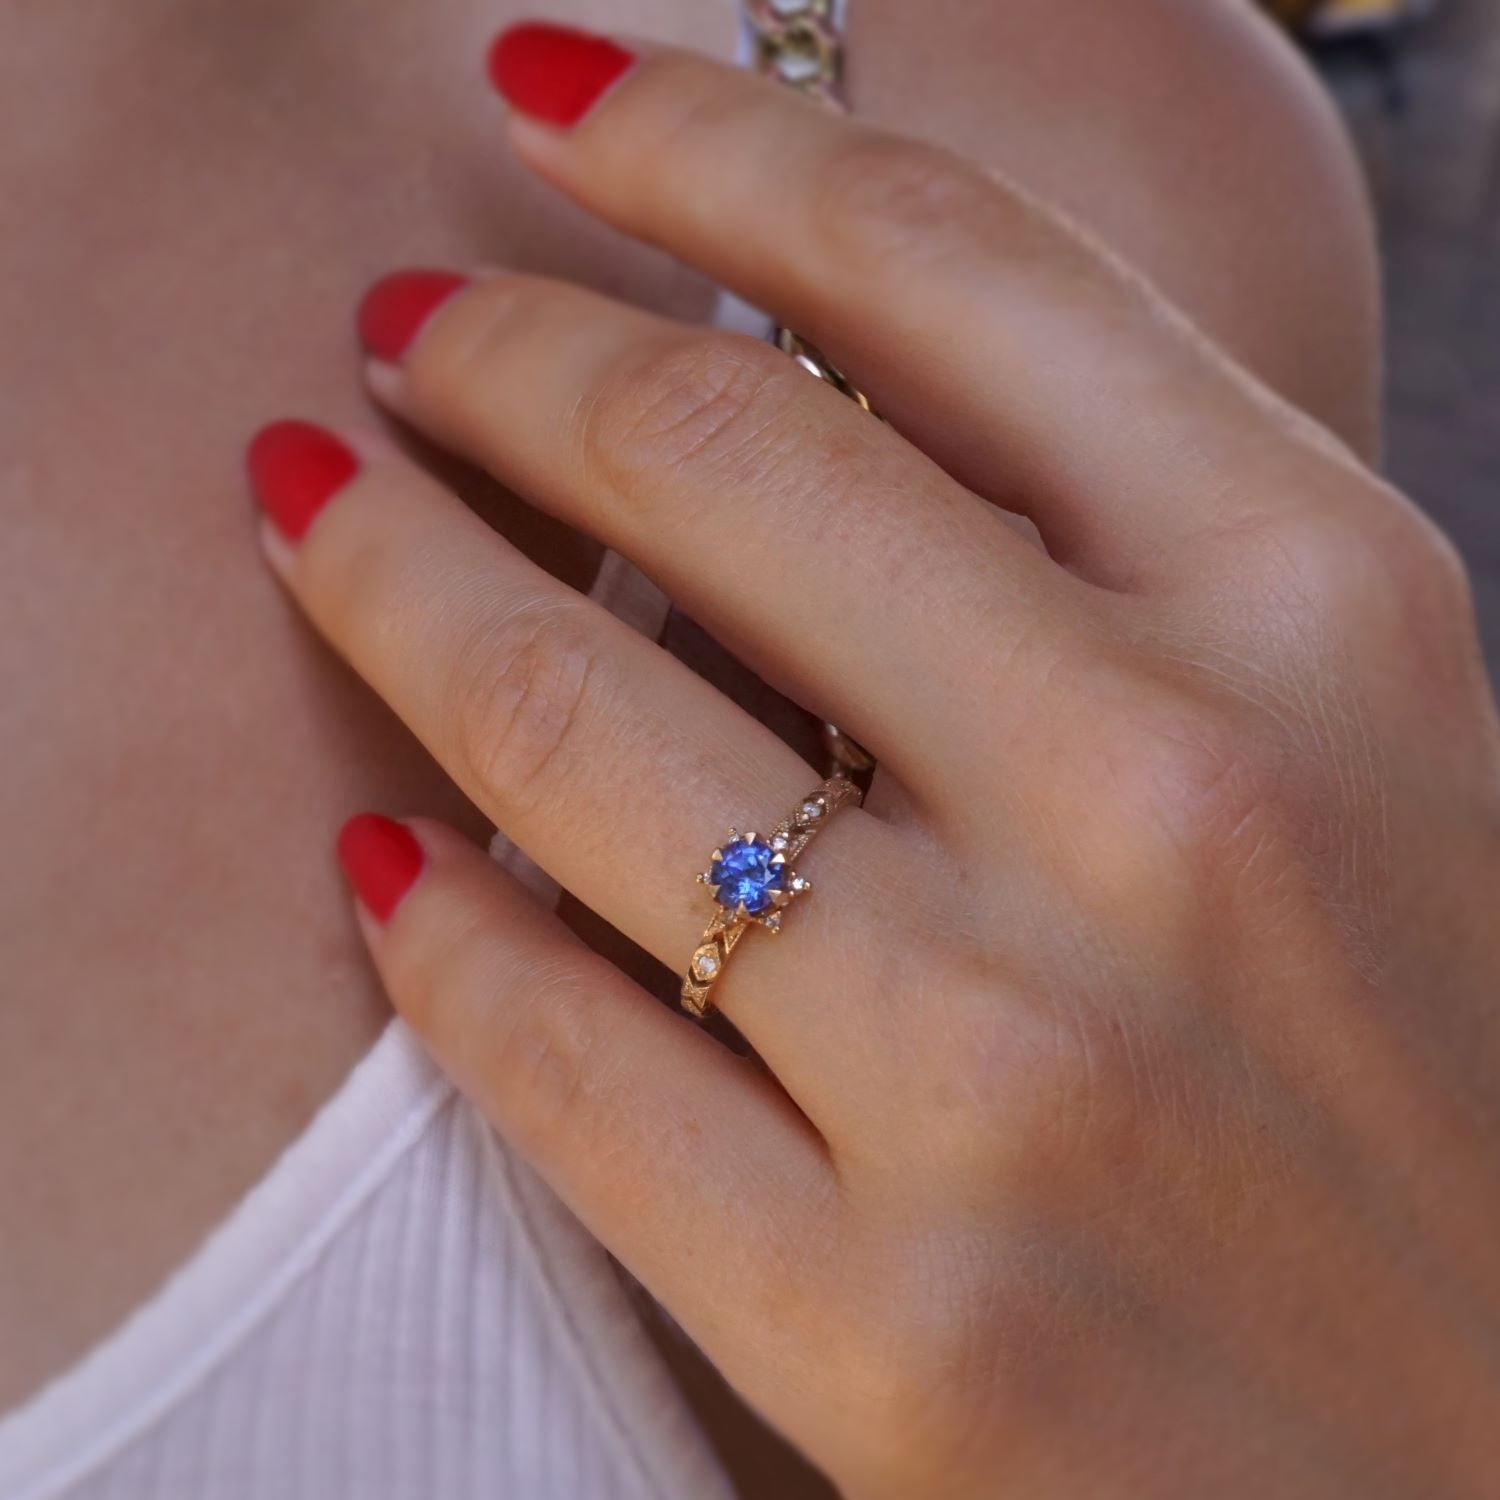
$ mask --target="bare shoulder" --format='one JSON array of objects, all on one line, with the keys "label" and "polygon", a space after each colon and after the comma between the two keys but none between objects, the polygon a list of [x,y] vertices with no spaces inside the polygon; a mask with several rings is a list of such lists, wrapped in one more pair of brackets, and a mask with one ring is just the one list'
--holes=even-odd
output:
[{"label": "bare shoulder", "polygon": [[850,90],[860,114],[909,133],[922,135],[993,165],[1067,211],[1145,271],[1210,333],[1277,389],[1371,457],[1376,446],[1380,340],[1378,278],[1370,214],[1356,163],[1336,112],[1309,68],[1249,0],[1133,0],[1125,5],[1094,0],[1014,0],[988,5],[968,0],[855,0],[850,13]]}]

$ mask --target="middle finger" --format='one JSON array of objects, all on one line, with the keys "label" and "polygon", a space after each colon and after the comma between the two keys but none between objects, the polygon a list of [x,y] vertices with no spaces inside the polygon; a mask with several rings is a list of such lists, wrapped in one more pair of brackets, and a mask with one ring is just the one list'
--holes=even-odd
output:
[{"label": "middle finger", "polygon": [[[518,492],[628,555],[690,613],[787,695],[854,732],[922,803],[931,794],[951,808],[969,805],[978,748],[993,744],[992,703],[971,692],[974,652],[988,643],[1006,663],[997,685],[1012,703],[1051,673],[1079,621],[1085,585],[1066,574],[904,439],[773,348],[744,336],[688,328],[563,283],[501,274],[448,293],[401,346],[386,339],[372,373],[377,394],[432,436],[481,464]],[[382,284],[366,302],[366,335],[414,284],[408,275]]]}]

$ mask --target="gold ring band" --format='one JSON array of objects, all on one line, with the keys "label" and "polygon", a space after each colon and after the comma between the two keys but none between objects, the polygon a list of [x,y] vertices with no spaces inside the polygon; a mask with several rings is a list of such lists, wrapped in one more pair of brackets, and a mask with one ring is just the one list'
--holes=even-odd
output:
[{"label": "gold ring band", "polygon": [[779,933],[783,908],[811,891],[810,882],[794,870],[791,863],[841,808],[860,804],[863,794],[850,778],[836,774],[799,802],[793,813],[764,838],[753,832],[742,834],[732,827],[724,844],[713,852],[709,869],[697,878],[712,889],[717,910],[691,960],[681,988],[682,1006],[688,1013],[701,1019],[710,1008],[712,991],[738,941],[753,924]]}]

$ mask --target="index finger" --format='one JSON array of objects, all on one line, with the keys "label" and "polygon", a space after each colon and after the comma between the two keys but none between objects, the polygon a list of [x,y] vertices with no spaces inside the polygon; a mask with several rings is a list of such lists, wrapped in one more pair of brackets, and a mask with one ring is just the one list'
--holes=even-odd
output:
[{"label": "index finger", "polygon": [[[1137,274],[1057,213],[974,163],[831,112],[741,71],[685,52],[655,51],[639,57],[597,37],[564,47],[559,29],[528,26],[504,34],[491,57],[498,86],[523,113],[510,124],[514,143],[527,162],[596,215],[686,260],[815,340],[899,428],[968,486],[1032,517],[1056,558],[1113,587],[1200,574],[1200,558],[1184,544],[1276,519],[1305,517],[1316,497],[1287,484],[1288,458],[1326,477],[1323,498],[1344,497],[1352,460],[1338,444],[1235,367]],[[564,74],[580,86],[563,113],[550,107]],[[578,73],[578,57],[594,57],[592,80]]]}]

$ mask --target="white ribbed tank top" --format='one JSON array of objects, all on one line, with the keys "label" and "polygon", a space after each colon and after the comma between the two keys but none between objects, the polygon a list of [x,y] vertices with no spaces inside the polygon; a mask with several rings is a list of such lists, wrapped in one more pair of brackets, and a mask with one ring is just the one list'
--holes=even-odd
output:
[{"label": "white ribbed tank top", "polygon": [[438,1071],[398,1020],[266,1177],[157,1296],[68,1373],[0,1423],[0,1496],[7,1500],[619,1500],[730,1500],[731,1491],[649,1342],[608,1258]]}]

